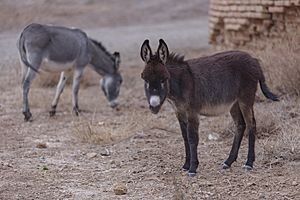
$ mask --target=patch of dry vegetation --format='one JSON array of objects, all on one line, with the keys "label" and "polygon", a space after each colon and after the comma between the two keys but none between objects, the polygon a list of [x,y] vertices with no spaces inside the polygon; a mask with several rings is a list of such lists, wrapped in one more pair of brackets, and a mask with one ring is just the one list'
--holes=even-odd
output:
[{"label": "patch of dry vegetation", "polygon": [[[60,73],[55,73],[41,72],[34,81],[34,84],[39,87],[56,87],[57,83],[58,84],[60,76]],[[86,87],[92,86],[98,84],[101,77],[100,75],[99,75],[88,67],[85,70],[81,79],[80,86],[81,87],[85,88]],[[73,81],[72,82],[73,76],[73,70],[69,70],[65,72],[68,79],[66,83],[67,85],[71,85]]]},{"label": "patch of dry vegetation", "polygon": [[299,100],[300,92],[300,37],[299,32],[290,33],[284,38],[279,39],[274,43],[271,44],[263,51],[254,52],[262,61],[267,81],[270,88],[281,95],[281,101],[276,103],[267,104],[265,103],[257,104],[258,109],[256,111],[258,133],[260,138],[259,142],[262,148],[261,154],[263,162],[270,165],[281,164],[285,161],[289,161],[300,160],[300,122],[300,104]]},{"label": "patch of dry vegetation", "polygon": [[273,103],[270,105],[266,105],[266,103],[258,104],[256,111],[257,127],[258,137],[261,139],[258,141],[260,148],[259,152],[262,161],[268,165],[277,164],[284,161],[292,161],[296,160],[300,161],[300,122],[300,103],[298,99],[294,97],[286,97],[281,100],[280,104],[278,103]]},{"label": "patch of dry vegetation", "polygon": [[275,42],[267,46],[265,50],[254,53],[262,60],[265,73],[267,77],[267,81],[271,87],[275,89],[282,94],[289,94],[300,95],[300,42],[300,30],[292,33],[290,33],[284,38],[279,39]]},{"label": "patch of dry vegetation", "polygon": [[140,132],[141,133],[146,129],[154,125],[155,123],[151,116],[149,112],[145,112],[143,111],[134,111],[125,115],[121,115],[101,121],[80,118],[78,120],[74,120],[73,123],[74,132],[75,136],[81,140],[81,141],[86,142],[98,144],[108,144],[128,138]]}]

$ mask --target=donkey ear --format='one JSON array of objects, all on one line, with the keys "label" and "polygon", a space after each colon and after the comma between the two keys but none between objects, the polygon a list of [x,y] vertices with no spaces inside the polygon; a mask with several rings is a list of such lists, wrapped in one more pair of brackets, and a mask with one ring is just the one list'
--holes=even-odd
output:
[{"label": "donkey ear", "polygon": [[141,51],[140,54],[143,61],[147,63],[150,59],[152,55],[152,53],[151,49],[149,45],[149,41],[147,38],[143,43],[141,47]]},{"label": "donkey ear", "polygon": [[160,39],[159,42],[158,50],[157,50],[159,58],[162,62],[164,64],[166,64],[169,54],[169,51],[167,45],[163,39]]},{"label": "donkey ear", "polygon": [[114,52],[114,54],[113,54],[115,58],[115,66],[116,70],[118,70],[120,65],[121,60],[120,59],[120,53],[118,52]]}]

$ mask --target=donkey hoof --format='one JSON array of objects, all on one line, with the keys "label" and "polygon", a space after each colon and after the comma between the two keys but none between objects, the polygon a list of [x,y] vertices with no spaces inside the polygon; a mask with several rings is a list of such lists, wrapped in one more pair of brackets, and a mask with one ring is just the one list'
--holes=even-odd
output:
[{"label": "donkey hoof", "polygon": [[24,121],[27,122],[31,122],[32,120],[32,114],[29,112],[23,112],[24,116]]},{"label": "donkey hoof", "polygon": [[79,116],[80,110],[77,108],[73,108],[73,112],[74,112],[76,116]]},{"label": "donkey hoof", "polygon": [[189,170],[183,167],[182,170],[183,171],[185,172]]},{"label": "donkey hoof", "polygon": [[223,162],[222,169],[229,169],[231,167],[225,163],[224,164]]},{"label": "donkey hoof", "polygon": [[188,176],[191,177],[195,177],[196,176],[196,172],[188,172]]},{"label": "donkey hoof", "polygon": [[51,110],[50,112],[49,110],[50,117],[53,117],[56,113],[56,111],[55,110]]},{"label": "donkey hoof", "polygon": [[188,171],[190,167],[189,163],[187,161],[182,167],[183,172],[184,171]]},{"label": "donkey hoof", "polygon": [[251,171],[253,168],[253,167],[249,165],[245,165],[244,164],[243,169],[247,171]]}]

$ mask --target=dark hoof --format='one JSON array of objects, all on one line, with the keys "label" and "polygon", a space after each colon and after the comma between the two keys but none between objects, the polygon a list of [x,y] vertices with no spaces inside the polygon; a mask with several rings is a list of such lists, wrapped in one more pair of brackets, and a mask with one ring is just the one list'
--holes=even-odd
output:
[{"label": "dark hoof", "polygon": [[73,108],[73,111],[77,117],[78,115],[79,117],[80,111],[78,108]]},{"label": "dark hoof", "polygon": [[187,162],[183,165],[182,170],[184,171],[188,171],[190,167],[189,164],[189,162]]},{"label": "dark hoof", "polygon": [[196,172],[188,172],[188,176],[191,177],[195,177],[196,176]]},{"label": "dark hoof", "polygon": [[50,112],[49,110],[50,117],[53,117],[56,113],[56,111],[55,110],[51,110]]},{"label": "dark hoof", "polygon": [[183,167],[182,170],[183,171],[185,172],[189,170]]},{"label": "dark hoof", "polygon": [[222,169],[229,169],[231,167],[225,163],[224,164],[223,162]]},{"label": "dark hoof", "polygon": [[247,171],[251,171],[253,168],[253,167],[248,165],[244,165],[243,168],[243,169]]},{"label": "dark hoof", "polygon": [[31,122],[32,120],[32,115],[29,111],[27,112],[23,112],[24,117],[24,121],[27,122]]}]

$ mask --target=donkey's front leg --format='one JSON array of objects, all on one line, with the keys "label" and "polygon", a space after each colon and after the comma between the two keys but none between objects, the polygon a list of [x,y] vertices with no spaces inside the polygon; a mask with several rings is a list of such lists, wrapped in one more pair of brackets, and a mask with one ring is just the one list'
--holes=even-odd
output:
[{"label": "donkey's front leg", "polygon": [[190,149],[188,141],[187,130],[187,118],[185,114],[177,112],[176,115],[179,122],[180,127],[182,135],[184,140],[185,152],[185,162],[182,168],[183,168],[184,171],[188,171],[190,167]]},{"label": "donkey's front leg", "polygon": [[24,116],[24,121],[30,121],[32,116],[32,115],[30,111],[29,106],[28,95],[31,83],[35,76],[36,72],[29,68],[25,77],[22,84],[23,84],[23,107],[22,111]]},{"label": "donkey's front leg", "polygon": [[190,165],[188,173],[189,176],[194,176],[196,175],[196,171],[199,163],[197,153],[197,149],[199,141],[198,129],[199,125],[198,117],[197,115],[193,115],[188,117],[188,123],[187,127],[188,133],[188,141],[190,149]]},{"label": "donkey's front leg", "polygon": [[79,114],[78,99],[78,95],[80,80],[82,76],[83,71],[83,67],[81,68],[77,67],[74,71],[73,83],[72,88],[72,98],[73,110],[78,117]]}]

